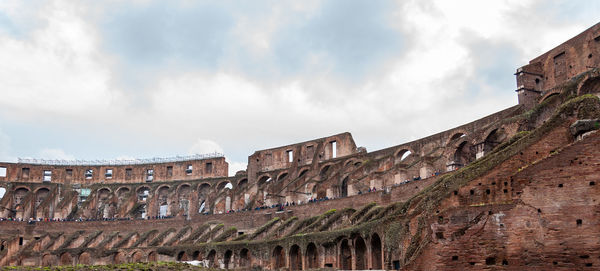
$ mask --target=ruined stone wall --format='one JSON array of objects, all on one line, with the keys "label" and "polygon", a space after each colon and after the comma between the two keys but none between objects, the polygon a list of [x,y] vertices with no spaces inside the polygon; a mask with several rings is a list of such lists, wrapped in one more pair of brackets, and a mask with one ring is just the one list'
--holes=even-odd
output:
[{"label": "ruined stone wall", "polygon": [[600,68],[600,24],[596,24],[578,35],[536,58],[530,61],[529,64],[517,69],[516,75],[517,83],[517,91],[519,99],[519,103],[531,107],[551,95],[561,91],[557,87],[575,76],[590,70]]},{"label": "ruined stone wall", "polygon": [[[163,181],[190,180],[201,178],[228,177],[228,164],[223,157],[206,159],[164,163],[148,164],[116,165],[92,165],[88,166],[76,165],[46,165],[19,163],[0,163],[0,167],[6,168],[6,176],[0,176],[0,182],[27,182],[38,183],[47,182],[51,183],[74,184],[120,183],[140,183],[151,182],[157,180]],[[152,170],[152,174],[149,174],[148,170]]]}]

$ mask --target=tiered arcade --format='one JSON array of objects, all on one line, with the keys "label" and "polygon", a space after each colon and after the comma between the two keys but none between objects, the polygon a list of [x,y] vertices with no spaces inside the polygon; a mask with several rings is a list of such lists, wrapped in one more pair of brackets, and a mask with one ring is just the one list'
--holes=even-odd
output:
[{"label": "tiered arcade", "polygon": [[228,166],[223,156],[184,157],[163,160],[118,162],[22,161],[18,163],[0,163],[0,187],[6,191],[0,203],[0,265],[44,265],[102,264],[159,260],[174,261],[200,260],[205,266],[246,269],[255,266],[270,269],[285,268],[295,270],[332,267],[340,269],[479,270],[483,268],[508,269],[582,269],[600,267],[598,213],[599,202],[597,166],[600,162],[600,135],[594,132],[600,125],[600,74],[597,68],[600,61],[600,23],[517,70],[518,105],[455,128],[414,141],[371,152],[357,146],[349,132],[256,152],[248,157],[248,169],[227,177]]}]

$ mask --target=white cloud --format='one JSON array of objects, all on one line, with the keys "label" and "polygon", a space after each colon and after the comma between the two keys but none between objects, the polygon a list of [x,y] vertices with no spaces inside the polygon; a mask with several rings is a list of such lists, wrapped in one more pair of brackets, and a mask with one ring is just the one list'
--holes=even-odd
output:
[{"label": "white cloud", "polygon": [[[140,76],[149,84],[140,89],[116,83],[115,74],[128,67],[134,75],[146,66],[123,67],[113,52],[107,51],[109,39],[103,36],[102,25],[89,16],[111,16],[110,12],[97,11],[105,4],[85,5],[70,1],[48,1],[36,6],[20,1],[1,1],[0,10],[19,25],[30,22],[21,35],[15,35],[0,26],[0,59],[9,64],[0,66],[1,95],[0,119],[28,120],[21,124],[31,130],[48,128],[56,137],[40,138],[40,146],[59,146],[39,153],[55,159],[73,158],[62,150],[85,149],[85,154],[94,157],[94,153],[126,154],[123,158],[140,157],[135,151],[150,149],[154,146],[167,146],[159,151],[203,153],[228,151],[231,175],[245,167],[244,159],[255,150],[292,143],[346,131],[352,132],[358,145],[366,146],[370,151],[398,144],[456,126],[515,104],[516,96],[512,88],[505,89],[481,79],[481,54],[471,44],[482,40],[484,45],[500,44],[511,49],[515,63],[483,63],[495,67],[494,79],[514,85],[513,71],[531,59],[582,31],[595,16],[585,19],[575,16],[567,23],[557,19],[554,13],[557,9],[538,0],[472,1],[413,0],[401,2],[389,20],[390,27],[399,31],[402,47],[382,61],[376,70],[366,70],[367,75],[358,80],[332,76],[336,65],[326,66],[331,50],[304,53],[300,63],[316,63],[313,71],[287,71],[286,76],[279,76],[277,68],[285,69],[285,59],[276,64],[244,66],[238,59],[250,54],[253,61],[280,61],[274,47],[279,35],[288,31],[294,37],[294,28],[321,11],[322,1],[303,1],[287,6],[278,2],[270,9],[260,9],[255,15],[238,8],[229,15],[235,16],[232,32],[224,36],[233,44],[218,44],[213,48],[222,48],[216,67],[172,66],[166,61],[153,76]],[[101,144],[84,140],[80,142],[43,142],[67,133],[80,132],[81,127],[91,130],[93,135],[106,141]],[[7,131],[0,136],[0,159],[10,159],[10,139],[20,140],[19,132]],[[52,120],[52,127],[38,125],[41,119]],[[293,47],[287,53],[280,56],[294,57]],[[261,77],[273,73],[277,80]],[[157,34],[148,26],[148,35]],[[142,1],[145,8],[153,1]],[[141,62],[155,64],[151,58]],[[549,10],[536,10],[545,5]],[[108,4],[118,6],[118,0]],[[253,73],[263,67],[266,71]],[[131,102],[130,97],[142,100]],[[300,40],[309,44],[314,40]],[[494,51],[490,55],[505,53]]]},{"label": "white cloud", "polygon": [[[110,76],[107,64],[107,57],[102,55],[97,49],[98,39],[94,26],[86,23],[84,8],[69,1],[52,1],[33,8],[24,2],[13,3],[16,7],[12,7],[13,15],[18,10],[34,15],[34,19],[42,22],[24,37],[5,34],[0,36],[0,59],[11,65],[0,65],[0,79],[3,83],[2,97],[0,104],[14,111],[18,111],[19,115],[35,118],[42,114],[77,115],[94,115],[109,107],[112,101],[119,96],[117,92],[111,91],[109,86]],[[35,12],[27,11],[32,8]]]},{"label": "white cloud", "polygon": [[55,148],[45,148],[41,150],[40,150],[38,154],[37,153],[37,158],[44,159],[48,159],[67,160],[75,160],[74,156],[70,154],[67,154],[64,150]]},{"label": "white cloud", "polygon": [[223,153],[223,149],[215,142],[210,140],[204,139],[197,139],[193,144],[188,151],[189,154],[202,154],[215,153],[215,152],[219,153]]}]

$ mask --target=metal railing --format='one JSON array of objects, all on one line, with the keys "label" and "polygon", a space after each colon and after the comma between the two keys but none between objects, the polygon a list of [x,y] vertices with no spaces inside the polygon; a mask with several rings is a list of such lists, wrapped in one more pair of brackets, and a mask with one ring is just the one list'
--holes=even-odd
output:
[{"label": "metal railing", "polygon": [[47,159],[22,158],[18,158],[18,163],[26,164],[45,165],[68,166],[111,166],[128,165],[149,164],[153,164],[199,160],[224,157],[223,153],[213,152],[215,153],[202,154],[198,154],[186,156],[179,156],[164,158],[133,159],[124,159],[102,160],[69,160]]}]

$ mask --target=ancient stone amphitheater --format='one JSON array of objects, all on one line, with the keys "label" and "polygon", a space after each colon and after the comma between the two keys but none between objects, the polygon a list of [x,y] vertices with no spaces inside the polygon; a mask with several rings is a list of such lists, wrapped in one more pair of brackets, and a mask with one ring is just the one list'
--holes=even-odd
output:
[{"label": "ancient stone amphitheater", "polygon": [[39,266],[164,261],[200,261],[204,266],[231,269],[308,269],[497,270],[591,270],[600,268],[600,143],[600,99],[600,23],[531,61],[516,71],[518,105],[461,126],[414,141],[371,152],[356,146],[351,135],[346,133],[256,152],[248,157],[248,169],[227,177],[228,166],[221,154],[132,161],[67,161],[21,160],[17,163],[0,163],[0,190],[5,191],[0,204],[0,266]]}]

